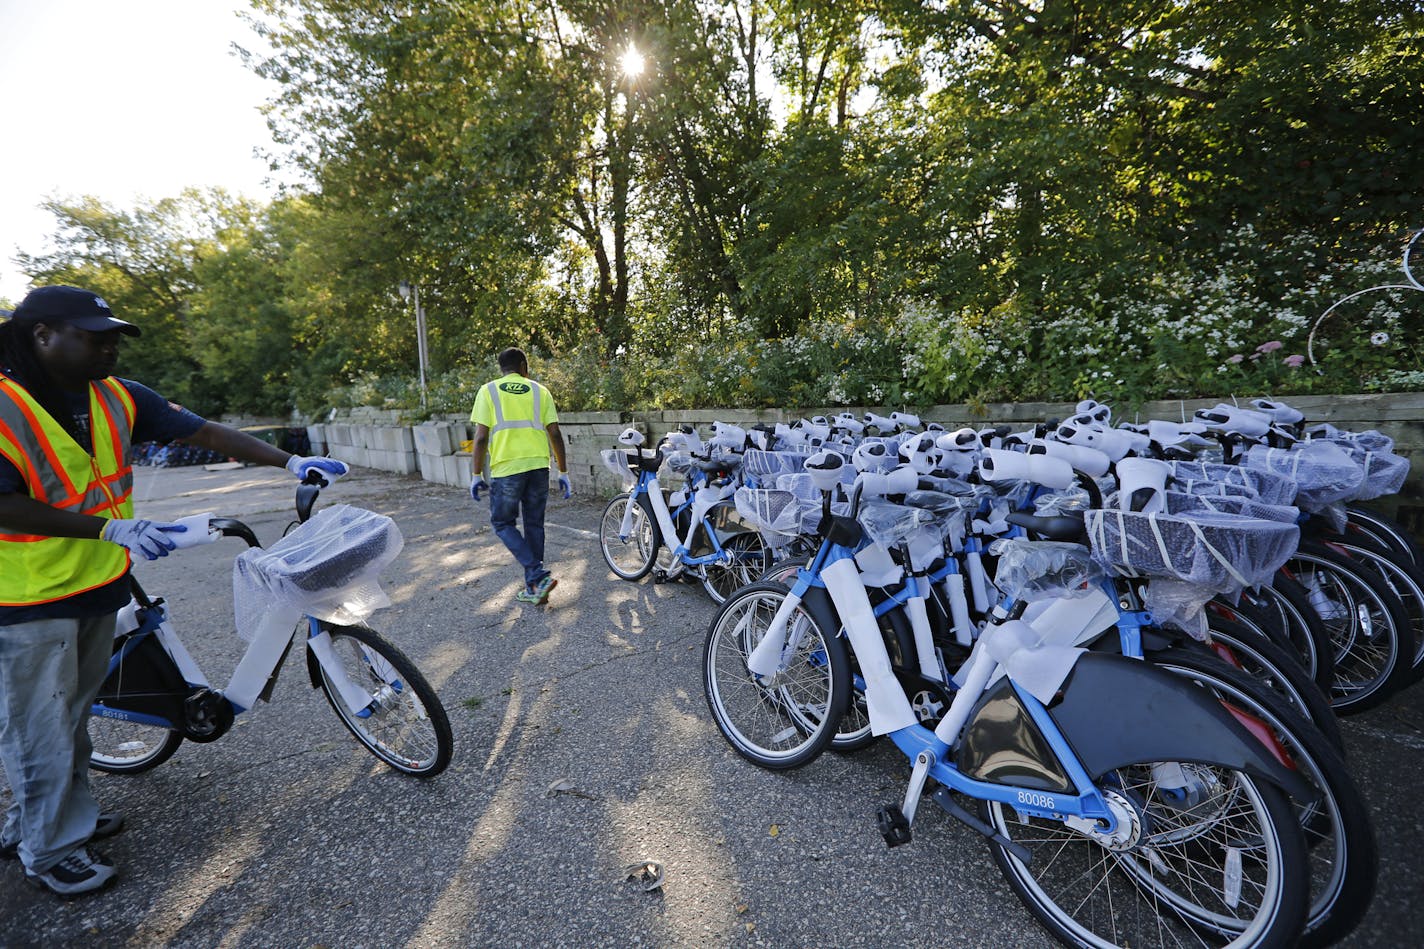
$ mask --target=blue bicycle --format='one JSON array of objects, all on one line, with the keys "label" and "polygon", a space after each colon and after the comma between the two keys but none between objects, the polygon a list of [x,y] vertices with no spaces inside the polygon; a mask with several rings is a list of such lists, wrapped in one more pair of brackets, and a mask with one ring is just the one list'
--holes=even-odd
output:
[{"label": "blue bicycle", "polygon": [[[673,449],[666,438],[654,449],[642,449],[642,434],[630,428],[618,438],[624,449],[603,452],[604,464],[623,478],[630,489],[612,499],[603,512],[599,531],[600,547],[608,567],[622,580],[637,581],[655,570],[658,582],[687,577],[698,579],[711,599],[720,605],[731,592],[757,579],[771,561],[761,533],[743,520],[732,501],[737,485],[735,474],[741,458],[733,453],[711,451],[700,454],[687,448]],[[659,472],[665,462],[686,480],[683,486],[668,492],[659,481]]]},{"label": "blue bicycle", "polygon": [[[1304,923],[1310,884],[1301,829],[1285,793],[1309,800],[1310,786],[1283,764],[1204,687],[1138,660],[1062,646],[1020,618],[1025,599],[1010,610],[996,609],[949,685],[949,705],[933,728],[924,724],[898,676],[854,557],[868,545],[856,491],[845,515],[824,507],[821,547],[790,587],[763,582],[740,590],[725,602],[708,631],[703,668],[708,705],[720,730],[738,753],[764,767],[780,769],[806,764],[832,742],[851,695],[853,653],[873,734],[888,736],[913,764],[903,803],[880,808],[879,827],[891,847],[910,842],[915,811],[924,796],[986,838],[1005,879],[1036,918],[1057,938],[1070,945],[1293,945]],[[839,482],[840,457],[827,453],[807,459],[806,467],[828,492]],[[956,795],[979,803],[978,816],[960,804]]]}]

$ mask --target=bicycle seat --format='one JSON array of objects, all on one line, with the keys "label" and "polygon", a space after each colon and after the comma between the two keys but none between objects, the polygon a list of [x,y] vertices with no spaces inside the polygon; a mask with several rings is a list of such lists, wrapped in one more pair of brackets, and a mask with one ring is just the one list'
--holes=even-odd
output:
[{"label": "bicycle seat", "polygon": [[1063,515],[1043,516],[1020,512],[1011,512],[1005,516],[1008,523],[1022,527],[1045,539],[1060,541],[1073,541],[1082,537],[1085,529],[1083,516]]},{"label": "bicycle seat", "polygon": [[947,493],[935,490],[917,489],[906,494],[904,498],[904,505],[928,511],[937,518],[944,518],[963,509],[963,499]]}]

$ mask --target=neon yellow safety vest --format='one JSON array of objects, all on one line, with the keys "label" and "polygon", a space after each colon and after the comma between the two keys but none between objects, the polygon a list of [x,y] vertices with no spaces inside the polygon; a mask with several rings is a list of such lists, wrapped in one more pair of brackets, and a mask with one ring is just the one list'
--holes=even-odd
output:
[{"label": "neon yellow safety vest", "polygon": [[541,384],[514,373],[489,383],[480,391],[471,414],[471,421],[488,427],[490,431],[488,453],[491,477],[503,477],[549,466],[550,450],[546,426],[548,422],[557,422],[557,416],[552,397]]},{"label": "neon yellow safety vest", "polygon": [[[132,397],[118,380],[109,378],[90,384],[90,428],[94,452],[92,456],[15,381],[0,373],[0,454],[20,471],[31,498],[59,509],[120,519],[132,517],[132,469],[127,460],[136,409]],[[73,539],[6,533],[0,527],[0,606],[28,606],[61,600],[102,586],[123,576],[130,564],[128,550],[100,539]]]}]

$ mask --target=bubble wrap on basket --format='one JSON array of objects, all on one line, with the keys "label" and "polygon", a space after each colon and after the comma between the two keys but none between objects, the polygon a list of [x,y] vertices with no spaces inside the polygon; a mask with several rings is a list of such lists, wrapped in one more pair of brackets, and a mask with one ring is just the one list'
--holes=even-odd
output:
[{"label": "bubble wrap on basket", "polygon": [[789,451],[766,451],[755,449],[749,449],[742,455],[742,469],[744,477],[755,480],[759,484],[774,484],[778,476],[785,474],[793,474],[803,471],[808,453]]},{"label": "bubble wrap on basket", "polygon": [[1339,445],[1361,469],[1363,480],[1356,494],[1348,500],[1368,500],[1396,493],[1401,489],[1410,469],[1410,459],[1392,452],[1367,449],[1356,442],[1340,442]]},{"label": "bubble wrap on basket", "polygon": [[1211,482],[1249,489],[1249,495],[1267,504],[1287,505],[1292,503],[1297,493],[1297,484],[1287,473],[1251,467],[1213,463],[1171,461],[1173,479],[1191,486],[1188,493],[1209,495],[1220,494],[1242,495],[1247,493],[1234,490],[1214,490],[1203,487],[1195,482]]},{"label": "bubble wrap on basket", "polygon": [[620,449],[605,449],[600,452],[600,456],[605,468],[620,478],[624,485],[628,487],[635,483],[636,477],[628,463],[631,457],[631,452]]},{"label": "bubble wrap on basket", "polygon": [[1226,595],[1237,595],[1243,588],[1268,583],[1274,572],[1295,552],[1300,536],[1296,524],[1204,511],[1178,515],[1133,513],[1116,510],[1087,511],[1085,522],[1094,559],[1115,572],[1187,582]]},{"label": "bubble wrap on basket", "polygon": [[1364,481],[1364,473],[1347,452],[1338,445],[1328,442],[1320,441],[1304,443],[1292,449],[1281,449],[1253,446],[1242,461],[1243,466],[1260,471],[1269,471],[1292,478],[1298,486],[1295,504],[1313,513],[1330,504],[1355,497]]},{"label": "bubble wrap on basket", "polygon": [[1299,509],[1293,506],[1268,504],[1247,496],[1207,496],[1167,490],[1164,494],[1167,514],[1189,514],[1206,511],[1244,517],[1278,521],[1294,524],[1299,521]]},{"label": "bubble wrap on basket", "polygon": [[233,577],[237,632],[243,639],[252,639],[268,612],[284,611],[346,625],[359,622],[390,602],[378,582],[379,572],[400,554],[404,538],[390,517],[346,505],[337,505],[323,509],[269,548],[251,548],[236,558]]},{"label": "bubble wrap on basket", "polygon": [[783,539],[793,537],[803,532],[803,523],[808,514],[813,520],[818,520],[820,515],[820,504],[798,496],[789,490],[739,487],[734,494],[734,504],[739,514],[765,535],[775,535]]},{"label": "bubble wrap on basket", "polygon": [[1103,569],[1095,562],[1088,548],[1078,544],[1013,538],[996,540],[989,545],[989,552],[997,557],[993,580],[995,585],[1008,596],[1027,601],[1080,597],[1097,588],[1105,576]]}]

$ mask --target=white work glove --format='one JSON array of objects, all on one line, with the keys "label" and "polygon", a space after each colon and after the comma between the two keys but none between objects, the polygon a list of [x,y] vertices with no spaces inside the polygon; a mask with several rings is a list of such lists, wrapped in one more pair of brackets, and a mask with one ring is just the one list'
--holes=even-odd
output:
[{"label": "white work glove", "polygon": [[346,463],[336,459],[316,456],[310,457],[302,457],[294,455],[288,459],[285,468],[300,480],[305,481],[309,473],[314,470],[320,472],[329,482],[333,482],[350,472]]},{"label": "white work glove", "polygon": [[562,499],[569,499],[572,494],[572,489],[570,479],[566,473],[560,472],[558,475],[558,484],[562,492]]},{"label": "white work glove", "polygon": [[481,494],[490,492],[491,485],[482,477],[478,477],[473,479],[470,485],[469,493],[473,501],[477,503],[481,502]]},{"label": "white work glove", "polygon": [[177,546],[176,539],[170,535],[185,533],[189,529],[186,525],[140,519],[111,519],[105,525],[99,538],[125,547],[133,555],[141,555],[150,562],[166,555]]}]

